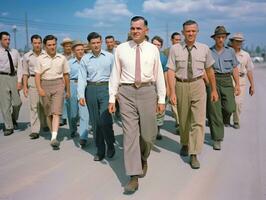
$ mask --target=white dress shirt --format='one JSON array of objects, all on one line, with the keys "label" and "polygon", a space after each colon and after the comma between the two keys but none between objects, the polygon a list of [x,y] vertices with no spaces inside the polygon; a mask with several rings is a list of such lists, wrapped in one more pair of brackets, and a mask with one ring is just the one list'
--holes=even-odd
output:
[{"label": "white dress shirt", "polygon": [[[115,96],[117,95],[119,84],[124,83],[135,83],[135,76],[136,54],[136,49],[137,45],[133,40],[121,44],[116,48],[114,65],[112,71],[109,82],[109,96],[110,94],[109,103],[115,103]],[[141,83],[150,82],[155,82],[158,98],[158,103],[165,104],[165,99],[166,91],[164,77],[160,59],[159,49],[154,45],[146,41],[139,44],[140,51],[141,73]]]}]

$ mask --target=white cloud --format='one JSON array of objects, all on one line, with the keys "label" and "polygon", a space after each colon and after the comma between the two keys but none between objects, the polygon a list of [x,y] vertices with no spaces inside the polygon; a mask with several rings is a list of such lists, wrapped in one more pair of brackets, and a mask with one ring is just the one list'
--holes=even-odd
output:
[{"label": "white cloud", "polygon": [[110,22],[117,21],[123,19],[123,17],[127,17],[132,15],[132,13],[128,10],[127,5],[127,4],[120,0],[96,0],[95,4],[94,4],[93,8],[86,8],[81,11],[77,11],[74,16],[85,18],[89,18],[94,19],[101,22],[104,21]]},{"label": "white cloud", "polygon": [[1,15],[3,17],[8,16],[10,14],[7,12],[1,12],[0,16]]}]

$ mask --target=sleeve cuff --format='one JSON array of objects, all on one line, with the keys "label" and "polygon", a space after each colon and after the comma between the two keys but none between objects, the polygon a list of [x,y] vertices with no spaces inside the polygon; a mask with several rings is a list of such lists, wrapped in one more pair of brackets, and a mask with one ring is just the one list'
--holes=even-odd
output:
[{"label": "sleeve cuff", "polygon": [[116,99],[115,96],[111,96],[111,94],[109,98],[109,103],[115,103]]},{"label": "sleeve cuff", "polygon": [[158,104],[165,104],[165,97],[163,96],[164,97],[159,97],[158,102]]}]

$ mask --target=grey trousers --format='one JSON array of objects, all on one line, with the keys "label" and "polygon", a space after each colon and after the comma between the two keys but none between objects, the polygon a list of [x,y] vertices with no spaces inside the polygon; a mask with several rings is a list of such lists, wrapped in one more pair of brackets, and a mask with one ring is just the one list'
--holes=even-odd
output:
[{"label": "grey trousers", "polygon": [[118,100],[120,108],[124,138],[123,137],[124,153],[124,159],[126,174],[130,176],[135,175],[139,175],[143,173],[141,160],[147,160],[149,156],[154,142],[156,138],[157,132],[156,112],[157,98],[156,90],[154,85],[147,86],[136,89],[135,87],[128,85],[120,85],[118,93]]},{"label": "grey trousers", "polygon": [[16,87],[17,83],[17,76],[1,75],[0,76],[0,107],[2,114],[6,130],[7,129],[13,129],[13,121],[17,120],[19,115],[19,111],[22,103],[20,98],[19,93]]}]

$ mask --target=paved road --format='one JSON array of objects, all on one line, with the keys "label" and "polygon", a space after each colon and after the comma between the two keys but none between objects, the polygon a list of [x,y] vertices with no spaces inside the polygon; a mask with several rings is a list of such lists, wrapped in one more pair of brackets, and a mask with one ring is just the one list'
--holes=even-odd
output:
[{"label": "paved road", "polygon": [[95,148],[90,138],[90,145],[85,150],[79,149],[78,139],[71,140],[66,126],[60,130],[61,150],[53,151],[49,145],[50,134],[44,132],[38,140],[31,141],[28,137],[30,129],[28,128],[29,114],[28,100],[24,100],[19,121],[22,129],[7,137],[3,136],[2,129],[0,133],[0,200],[115,200],[133,199],[138,200],[199,200],[266,200],[266,133],[265,129],[266,119],[265,115],[266,111],[266,64],[256,65],[255,73],[256,83],[256,95],[251,98],[247,96],[240,130],[225,128],[225,140],[222,146],[222,151],[218,152],[212,150],[209,132],[207,128],[204,150],[200,156],[201,170],[192,170],[188,164],[188,159],[181,158],[178,153],[180,148],[179,136],[174,135],[174,123],[169,111],[162,132],[164,136],[162,141],[157,142],[149,160],[149,169],[146,177],[140,180],[140,188],[133,196],[123,196],[123,186],[128,180],[124,173],[121,128],[116,125],[115,130],[117,142],[115,159],[105,160],[101,163],[92,161]]}]

